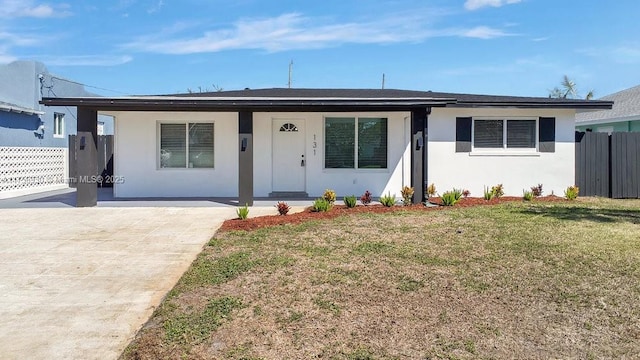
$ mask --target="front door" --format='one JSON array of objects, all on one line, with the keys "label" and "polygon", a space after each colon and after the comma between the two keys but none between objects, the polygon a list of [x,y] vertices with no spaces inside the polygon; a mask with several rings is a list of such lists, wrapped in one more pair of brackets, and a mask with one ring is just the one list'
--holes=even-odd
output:
[{"label": "front door", "polygon": [[273,119],[273,158],[272,163],[273,185],[273,191],[294,192],[300,192],[305,191],[305,171],[306,167],[305,148],[305,141],[304,120],[300,119]]}]

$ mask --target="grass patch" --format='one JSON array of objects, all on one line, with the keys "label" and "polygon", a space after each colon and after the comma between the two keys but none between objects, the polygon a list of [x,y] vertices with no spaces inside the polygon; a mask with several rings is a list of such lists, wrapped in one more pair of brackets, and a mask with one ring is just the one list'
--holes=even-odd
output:
[{"label": "grass patch", "polygon": [[640,329],[637,325],[640,310],[640,201],[580,198],[572,202],[548,203],[533,202],[509,203],[489,207],[457,208],[428,212],[405,211],[382,214],[351,214],[334,219],[261,229],[253,232],[237,231],[216,234],[125,353],[122,358],[266,358],[387,359],[422,358],[452,359],[569,358],[634,358],[640,351]]},{"label": "grass patch", "polygon": [[224,297],[210,300],[202,312],[189,313],[179,314],[169,318],[163,324],[165,331],[166,340],[170,343],[185,344],[199,344],[210,336],[212,332],[220,326],[223,319],[229,317],[231,311],[242,306],[241,300],[230,297]]},{"label": "grass patch", "polygon": [[257,261],[251,260],[249,252],[236,252],[224,257],[216,258],[212,258],[208,255],[201,253],[170,294],[170,296],[176,296],[181,292],[189,290],[199,286],[214,285],[220,284],[228,281],[253,268],[257,263]]},{"label": "grass patch", "polygon": [[416,291],[424,287],[424,282],[420,280],[416,280],[411,278],[405,278],[403,277],[400,281],[397,287],[398,289],[402,291],[409,292]]},{"label": "grass patch", "polygon": [[354,249],[354,253],[362,255],[375,254],[381,254],[386,253],[390,251],[392,247],[392,245],[386,242],[380,241],[367,241],[357,245]]}]

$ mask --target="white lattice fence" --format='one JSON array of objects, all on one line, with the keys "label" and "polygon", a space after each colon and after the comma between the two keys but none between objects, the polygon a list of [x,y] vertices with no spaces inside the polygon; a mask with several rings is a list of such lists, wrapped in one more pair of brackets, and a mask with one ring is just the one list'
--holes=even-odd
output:
[{"label": "white lattice fence", "polygon": [[0,147],[0,198],[32,193],[55,188],[66,187],[67,150],[62,148],[28,147]]}]

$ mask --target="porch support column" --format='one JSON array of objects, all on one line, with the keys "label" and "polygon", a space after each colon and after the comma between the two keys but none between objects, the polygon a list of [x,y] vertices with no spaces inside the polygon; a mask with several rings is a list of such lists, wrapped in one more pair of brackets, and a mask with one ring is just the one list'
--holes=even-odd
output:
[{"label": "porch support column", "polygon": [[252,206],[254,201],[253,196],[253,141],[252,137],[253,129],[253,113],[249,111],[241,111],[238,113],[239,123],[239,205],[242,206],[247,205]]},{"label": "porch support column", "polygon": [[413,204],[418,204],[427,200],[426,188],[427,176],[427,119],[430,112],[430,107],[423,109],[414,109],[411,113],[412,154],[411,179],[411,183],[414,188]]},{"label": "porch support column", "polygon": [[97,205],[97,183],[98,167],[97,144],[97,111],[95,110],[83,107],[77,107],[77,133],[75,146],[77,157],[77,177],[76,182],[77,186],[76,197],[76,207],[92,207]]}]

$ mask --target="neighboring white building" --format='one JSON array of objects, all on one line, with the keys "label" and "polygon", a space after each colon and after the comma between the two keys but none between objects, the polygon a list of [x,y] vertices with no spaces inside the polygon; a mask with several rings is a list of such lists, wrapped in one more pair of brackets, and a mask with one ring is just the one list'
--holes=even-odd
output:
[{"label": "neighboring white building", "polygon": [[503,183],[506,195],[522,196],[522,190],[541,183],[547,193],[561,194],[567,186],[574,184],[575,166],[574,124],[576,110],[610,109],[612,102],[539,98],[458,94],[397,90],[308,89],[261,89],[160,97],[94,98],[44,99],[46,105],[77,106],[113,116],[115,120],[114,174],[117,178],[114,187],[114,197],[238,197],[241,201],[255,197],[319,196],[327,189],[334,189],[339,196],[360,195],[367,189],[376,197],[389,192],[399,196],[402,185],[416,188],[416,202],[423,201],[426,184],[434,183],[440,192],[456,188],[471,190],[472,196],[482,196],[484,187]]}]

